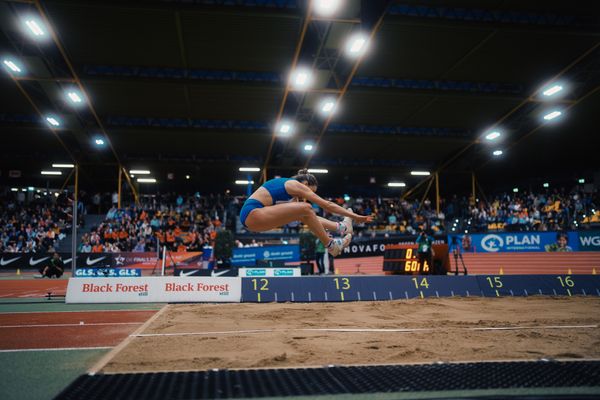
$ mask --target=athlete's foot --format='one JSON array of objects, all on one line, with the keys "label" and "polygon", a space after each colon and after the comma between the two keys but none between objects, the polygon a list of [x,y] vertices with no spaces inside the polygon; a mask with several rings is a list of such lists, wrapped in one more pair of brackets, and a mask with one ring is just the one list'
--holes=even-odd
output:
[{"label": "athlete's foot", "polygon": [[[339,232],[344,235],[347,234],[353,235],[353,223],[352,218],[348,217],[344,217],[343,221],[340,223],[344,226],[343,231],[344,232]],[[348,208],[347,210],[351,212],[352,212],[352,208]]]},{"label": "athlete's foot", "polygon": [[347,248],[350,244],[352,240],[352,234],[347,234],[342,238],[343,242],[343,248]]},{"label": "athlete's foot", "polygon": [[352,237],[352,235],[348,234],[342,238],[338,238],[332,239],[328,246],[327,247],[328,252],[333,256],[335,257],[341,254],[344,248],[348,247],[351,241]]}]

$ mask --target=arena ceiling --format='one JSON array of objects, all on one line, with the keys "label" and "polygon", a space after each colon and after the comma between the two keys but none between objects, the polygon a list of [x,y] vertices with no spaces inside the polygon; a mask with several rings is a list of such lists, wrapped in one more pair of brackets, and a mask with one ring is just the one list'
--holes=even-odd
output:
[{"label": "arena ceiling", "polygon": [[[300,167],[327,168],[330,173],[321,178],[328,192],[365,188],[381,192],[389,181],[403,181],[410,187],[423,178],[410,176],[410,170],[442,171],[442,183],[475,171],[487,184],[514,185],[516,181],[567,172],[576,176],[598,168],[595,133],[600,122],[600,12],[589,3],[557,1],[422,1],[348,0],[331,21],[313,14],[307,23],[307,0],[227,0],[85,1],[52,0],[37,2],[22,0],[0,2],[0,56],[19,61],[22,73],[2,73],[0,79],[1,180],[6,184],[44,184],[40,171],[55,162],[79,162],[83,184],[114,188],[118,167],[150,169],[162,191],[172,187],[235,189],[234,180],[247,178],[237,170],[241,166],[267,167],[267,176],[288,175]],[[65,54],[50,37],[38,42],[27,35],[22,21],[31,15],[43,24],[46,16]],[[309,91],[288,91],[290,73],[298,48],[298,66],[308,67],[315,77]],[[360,31],[374,36],[355,70],[356,60],[345,56],[345,39]],[[89,98],[77,108],[67,103],[64,91],[76,87],[79,79]],[[545,100],[538,90],[550,82],[559,82],[565,88],[563,97]],[[324,97],[341,98],[331,119],[316,112]],[[292,137],[275,137],[280,118],[295,122]],[[50,113],[60,118],[61,126],[51,131],[42,117]],[[556,109],[564,114],[554,122],[543,124],[543,114]],[[481,138],[493,128],[503,134],[493,145]],[[22,178],[8,178],[9,170],[22,170]],[[61,186],[64,176],[51,179],[49,186]],[[316,151],[304,152],[304,144],[312,143]],[[491,156],[494,149],[504,150],[502,157]],[[103,148],[94,143],[99,137],[107,141]]]}]

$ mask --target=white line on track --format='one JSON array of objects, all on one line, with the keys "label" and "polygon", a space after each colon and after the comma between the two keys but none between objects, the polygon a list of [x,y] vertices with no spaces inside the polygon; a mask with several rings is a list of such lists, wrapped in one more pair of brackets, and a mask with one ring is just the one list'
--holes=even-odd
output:
[{"label": "white line on track", "polygon": [[[379,329],[369,328],[299,328],[297,329],[265,329],[247,330],[225,331],[199,332],[165,333],[152,333],[142,334],[144,333],[131,334],[130,337],[157,337],[180,336],[207,336],[257,334],[261,333],[288,332],[328,332],[351,333],[400,333],[423,332],[429,332],[440,331],[440,328],[383,328]],[[540,326],[511,326],[471,328],[446,328],[446,330],[460,330],[483,331],[516,330],[547,329],[591,329],[598,328],[598,325],[544,325]]]},{"label": "white line on track", "polygon": [[11,328],[29,328],[52,327],[64,327],[87,326],[102,326],[125,325],[140,325],[144,322],[120,322],[108,323],[110,322],[104,323],[87,323],[83,322],[78,323],[58,324],[36,324],[8,325],[0,326],[0,329]]},{"label": "white line on track", "polygon": [[[16,311],[0,312],[0,315],[9,314],[35,314],[58,313],[80,313],[103,312],[110,312],[108,313],[117,312],[137,312],[141,311],[144,312],[148,312],[152,311],[155,312],[160,310],[160,308],[143,308],[139,309],[116,309],[112,310],[108,309],[80,310],[72,310],[50,311]],[[0,300],[0,307],[3,304]],[[27,304],[26,302],[22,304]]]},{"label": "white line on track", "polygon": [[70,347],[68,348],[39,348],[17,349],[12,349],[0,350],[0,353],[23,352],[47,351],[60,351],[83,350],[99,350],[110,349],[113,347]]}]

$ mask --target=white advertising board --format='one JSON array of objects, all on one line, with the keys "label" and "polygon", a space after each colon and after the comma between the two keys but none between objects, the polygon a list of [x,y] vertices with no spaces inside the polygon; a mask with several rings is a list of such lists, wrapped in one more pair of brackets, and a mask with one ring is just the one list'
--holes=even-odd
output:
[{"label": "white advertising board", "polygon": [[96,278],[70,278],[68,284],[66,298],[66,303],[129,303],[152,302],[241,302],[241,279],[237,277],[164,277]]}]

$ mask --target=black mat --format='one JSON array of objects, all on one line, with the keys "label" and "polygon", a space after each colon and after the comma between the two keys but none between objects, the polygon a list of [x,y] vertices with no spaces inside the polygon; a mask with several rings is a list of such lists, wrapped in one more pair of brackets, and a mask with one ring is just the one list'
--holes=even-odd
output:
[{"label": "black mat", "polygon": [[[569,388],[588,388],[600,397],[600,361],[537,361],[533,362],[502,362],[451,364],[430,364],[395,366],[338,367],[252,370],[222,370],[187,372],[179,372],[82,375],[55,398],[58,399],[179,399],[247,398],[354,394],[446,392],[436,398],[453,398],[447,392],[464,393],[466,391],[549,388]],[[561,391],[545,391],[545,396],[531,394],[512,398],[553,398],[552,394],[560,395]],[[571,396],[560,398],[583,398],[573,391]]]}]

